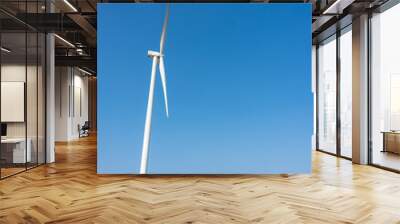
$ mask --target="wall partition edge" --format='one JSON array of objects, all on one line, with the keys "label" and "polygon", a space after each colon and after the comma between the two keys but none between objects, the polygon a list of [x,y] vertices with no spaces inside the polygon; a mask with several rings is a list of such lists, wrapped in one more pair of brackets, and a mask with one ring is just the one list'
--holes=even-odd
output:
[{"label": "wall partition edge", "polygon": [[315,106],[316,108],[315,112],[316,114],[316,120],[315,118],[316,126],[315,124],[316,130],[316,138],[315,142],[316,146],[315,146],[317,151],[321,151],[319,149],[319,62],[318,64],[319,58],[319,44],[320,43],[316,44],[315,57],[316,57],[315,62],[316,60],[315,66],[316,64],[315,73],[315,82],[316,80],[315,86],[315,90],[316,102],[315,100],[316,106]]},{"label": "wall partition edge", "polygon": [[[26,171],[28,167],[27,162],[28,164],[28,155],[27,150],[28,144],[28,140],[27,136],[28,132],[28,127],[27,110],[28,112],[27,103],[27,92],[28,88],[27,84],[28,80],[28,25],[25,21],[25,83],[24,90],[25,91],[24,96],[25,94],[24,101],[24,112],[25,132],[25,169]],[[25,3],[25,20],[26,22],[27,20],[27,11],[28,13],[27,4],[27,0]]]},{"label": "wall partition edge", "polygon": [[[336,32],[332,34],[323,39],[318,41],[316,45],[316,151],[324,153],[329,155],[336,156],[338,151],[337,146],[338,148],[337,139],[337,116],[338,114],[336,110],[336,119],[335,117],[336,123],[336,153],[333,153],[320,148],[319,139],[320,135],[319,124],[320,120],[319,115],[320,109],[319,111],[320,101],[319,103],[320,97],[320,93],[319,89],[320,85],[320,78],[319,80],[320,72],[319,70],[320,66],[319,60],[320,58],[319,52],[320,44],[327,40],[333,36],[335,36],[335,39],[331,41],[336,41],[336,54],[337,52],[338,42],[338,37],[337,32]],[[338,87],[337,76],[337,67],[336,70],[336,87],[335,85],[336,91],[336,105],[337,103],[338,98],[337,96],[338,92],[337,91]],[[337,58],[336,56],[336,60],[337,62]]]},{"label": "wall partition edge", "polygon": [[340,41],[341,32],[339,27],[337,27],[336,30],[336,155],[340,157],[341,157],[341,106],[341,91],[340,87],[341,83],[341,72],[340,67],[341,69],[340,62]]},{"label": "wall partition edge", "polygon": [[[316,45],[316,124],[316,151],[322,152],[330,155],[342,158],[348,160],[352,161],[352,158],[342,155],[341,150],[341,118],[340,116],[341,112],[340,108],[341,98],[340,94],[341,88],[340,90],[341,78],[341,68],[340,61],[341,63],[340,54],[340,38],[343,33],[341,32],[353,23],[351,23],[341,28],[338,24],[334,25],[336,28],[336,32],[319,41]],[[330,152],[319,148],[319,121],[320,123],[319,114],[319,98],[320,100],[319,93],[320,95],[319,88],[319,65],[319,45],[330,38],[335,35],[335,39],[331,41],[336,41],[336,100],[336,144],[336,153]]]},{"label": "wall partition edge", "polygon": [[[36,162],[36,166],[39,166],[39,32],[36,32],[36,50],[37,54],[36,61],[36,97],[37,101],[36,114],[36,139],[37,145]],[[38,11],[38,4],[36,10]],[[43,70],[42,72],[42,78],[43,76]]]},{"label": "wall partition edge", "polygon": [[[47,123],[48,125],[47,118],[47,86],[48,66],[48,58],[47,54],[48,54],[47,50],[48,46],[48,31],[44,32],[44,69],[43,67],[44,73],[44,78],[43,76],[44,82],[44,98],[43,102],[44,106],[44,112],[43,110],[44,116],[44,137],[43,135],[44,141],[44,159],[43,164],[47,164],[47,150],[48,152],[47,143]],[[45,13],[49,13],[48,8],[49,5],[48,0],[45,0]]]},{"label": "wall partition edge", "polygon": [[[37,43],[36,50],[36,109],[37,113],[36,115],[37,119],[36,124],[36,139],[39,139],[39,118],[38,120],[39,115],[38,110],[39,112],[39,83],[38,79],[39,71],[38,65],[39,66],[39,33],[43,33],[44,34],[41,39],[44,46],[44,51],[40,52],[43,54],[44,65],[42,69],[42,78],[44,79],[43,94],[43,114],[44,112],[43,120],[44,130],[43,137],[44,141],[43,148],[44,155],[42,155],[44,160],[43,163],[39,163],[39,144],[37,144],[36,153],[36,163],[33,167],[28,167],[28,152],[27,154],[28,146],[28,130],[27,101],[28,97],[27,88],[28,76],[27,78],[28,70],[28,30],[33,28],[28,24],[24,22],[25,28],[24,32],[25,34],[25,72],[24,95],[24,106],[25,138],[25,169],[6,176],[3,176],[2,170],[0,166],[0,181],[8,178],[22,173],[45,164],[48,163],[47,155],[49,151],[47,147],[48,144],[47,139],[48,130],[47,129],[48,124],[47,119],[47,113],[48,106],[47,101],[47,97],[48,89],[47,91],[48,61],[48,36],[47,32],[40,32],[40,30],[34,29],[37,38],[36,43]],[[1,69],[2,65],[2,54],[0,54],[0,83],[2,80],[2,73]],[[2,33],[0,30],[0,46],[2,46]],[[2,147],[0,143],[0,157]],[[54,63],[54,53],[52,62]],[[1,90],[0,92],[0,102],[1,100]],[[1,122],[1,112],[0,114],[0,124]],[[27,16],[25,12],[25,20]],[[47,6],[46,11],[47,13]]]},{"label": "wall partition edge", "polygon": [[368,111],[367,109],[368,117],[368,151],[367,164],[380,169],[381,169],[400,174],[400,170],[373,163],[373,149],[372,116],[372,95],[373,91],[372,84],[372,55],[374,54],[372,46],[373,37],[372,34],[372,19],[374,13],[382,13],[398,4],[400,4],[400,0],[389,0],[385,2],[385,3],[374,9],[368,10],[367,17],[367,25],[368,33],[367,37],[368,51],[367,58],[368,70]]},{"label": "wall partition edge", "polygon": [[367,37],[368,51],[367,55],[368,71],[367,81],[368,85],[368,92],[367,96],[368,100],[368,108],[367,112],[368,122],[367,126],[368,132],[368,153],[367,162],[369,165],[373,165],[373,160],[372,156],[373,151],[372,144],[372,97],[372,66],[371,60],[372,54],[372,32],[371,27],[372,13],[370,10],[368,13],[368,33]]},{"label": "wall partition edge", "polygon": [[[0,50],[0,124],[2,123],[1,120],[1,88],[2,72],[2,54]],[[0,143],[0,181],[3,177],[2,176],[2,170],[1,159],[2,157],[1,158],[2,147]],[[1,33],[2,27],[2,23],[0,23],[0,47],[2,47],[2,31]]]},{"label": "wall partition edge", "polygon": [[46,128],[45,126],[46,132],[45,136],[46,142],[46,163],[51,163],[55,161],[54,141],[55,125],[55,80],[54,67],[55,63],[54,52],[54,34],[48,33],[46,36],[46,71],[47,69],[46,76],[46,109],[45,107],[46,113],[46,118],[45,116],[46,124]]},{"label": "wall partition edge", "polygon": [[[36,151],[36,165],[35,167],[39,166],[39,32],[36,32],[36,56],[37,54],[36,61],[36,99],[37,103],[36,110],[36,143],[37,147]],[[39,1],[37,1],[36,7],[36,11],[39,12]],[[39,21],[37,17],[37,19],[37,24]],[[42,78],[43,76],[43,70],[42,72]]]}]

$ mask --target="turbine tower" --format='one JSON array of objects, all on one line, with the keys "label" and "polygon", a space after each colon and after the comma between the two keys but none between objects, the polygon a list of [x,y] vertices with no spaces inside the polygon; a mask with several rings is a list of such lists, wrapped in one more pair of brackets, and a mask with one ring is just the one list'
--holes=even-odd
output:
[{"label": "turbine tower", "polygon": [[149,92],[147,107],[145,125],[144,130],[144,134],[141,159],[140,174],[146,174],[147,172],[148,154],[150,141],[152,113],[153,107],[154,92],[156,76],[157,65],[159,65],[159,69],[162,85],[164,97],[165,107],[167,117],[169,116],[168,107],[167,91],[166,82],[166,76],[165,72],[163,55],[164,46],[166,35],[166,30],[168,22],[169,16],[169,6],[167,3],[166,13],[162,30],[160,44],[160,48],[159,52],[150,50],[148,51],[148,55],[152,60],[152,67]]}]

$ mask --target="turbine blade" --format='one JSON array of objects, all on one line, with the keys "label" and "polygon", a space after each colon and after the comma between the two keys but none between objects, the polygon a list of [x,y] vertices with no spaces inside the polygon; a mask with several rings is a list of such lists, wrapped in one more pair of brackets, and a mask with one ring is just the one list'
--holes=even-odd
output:
[{"label": "turbine blade", "polygon": [[166,116],[169,117],[168,101],[167,92],[166,77],[164,63],[164,61],[162,55],[159,59],[159,65],[160,75],[162,83],[164,98],[165,104]]},{"label": "turbine blade", "polygon": [[166,13],[163,26],[161,35],[160,46],[160,54],[163,54],[164,46],[166,35],[166,31],[169,18],[169,4],[167,4],[166,7]]}]

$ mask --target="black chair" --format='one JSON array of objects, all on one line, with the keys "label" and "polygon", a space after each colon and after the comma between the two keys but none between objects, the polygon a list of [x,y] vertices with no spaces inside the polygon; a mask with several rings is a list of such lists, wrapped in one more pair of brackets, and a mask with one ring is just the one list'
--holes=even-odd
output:
[{"label": "black chair", "polygon": [[79,134],[79,138],[83,137],[87,137],[89,134],[90,124],[89,126],[89,121],[85,121],[84,125],[82,126],[78,125]]}]

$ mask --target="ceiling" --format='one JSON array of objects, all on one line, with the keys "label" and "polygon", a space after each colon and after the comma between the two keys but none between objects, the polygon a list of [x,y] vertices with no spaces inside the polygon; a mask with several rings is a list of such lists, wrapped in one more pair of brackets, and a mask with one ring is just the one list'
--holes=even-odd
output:
[{"label": "ceiling", "polygon": [[[56,65],[80,66],[94,72],[96,71],[96,41],[97,19],[96,7],[97,3],[116,3],[159,2],[167,2],[164,0],[156,0],[152,1],[148,0],[47,0],[47,5],[45,0],[1,0],[0,5],[0,14],[1,30],[6,34],[3,38],[8,38],[7,42],[13,43],[14,47],[23,46],[20,32],[27,28],[31,31],[48,32],[53,32],[58,35],[55,41],[56,47]],[[337,21],[349,16],[354,16],[356,14],[383,4],[387,0],[275,0],[234,0],[230,1],[196,0],[189,1],[185,0],[175,0],[174,2],[243,2],[266,3],[311,3],[313,6],[313,13],[312,24],[314,43],[321,36],[328,35],[326,33]],[[18,50],[14,51],[17,55]]]}]

